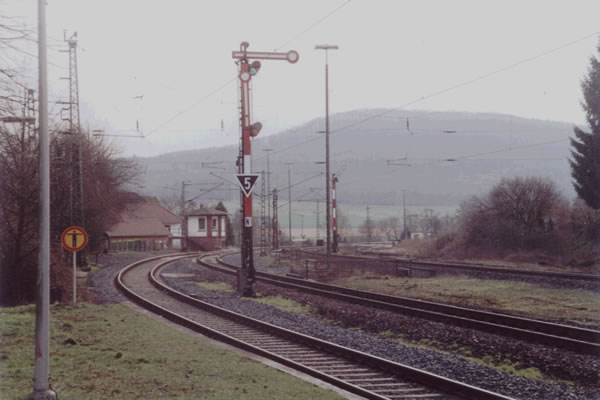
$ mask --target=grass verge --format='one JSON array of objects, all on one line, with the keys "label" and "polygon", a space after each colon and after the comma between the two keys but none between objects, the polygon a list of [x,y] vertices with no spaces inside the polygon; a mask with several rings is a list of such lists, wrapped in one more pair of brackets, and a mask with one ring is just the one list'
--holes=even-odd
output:
[{"label": "grass verge", "polygon": [[[122,305],[97,305],[81,303],[74,307],[65,305],[51,306],[51,351],[50,366],[53,386],[61,400],[136,399],[252,399],[257,400],[290,398],[299,399],[342,399],[340,395],[321,388],[258,362],[212,344],[202,338],[189,335],[157,322]],[[10,308],[0,308],[0,399],[24,399],[33,389],[33,373],[35,310],[34,305]]]},{"label": "grass verge", "polygon": [[337,280],[334,284],[395,295],[464,305],[470,307],[476,307],[504,312],[516,313],[533,318],[552,320],[571,321],[579,324],[595,326],[600,325],[600,294],[592,291],[580,289],[560,289],[540,287],[531,283],[496,280],[485,280],[456,277],[445,277],[421,279],[415,278],[388,278],[361,276],[353,276],[348,278]]},{"label": "grass verge", "polygon": [[259,296],[250,300],[255,301],[264,304],[270,305],[284,311],[289,312],[305,315],[310,315],[310,307],[306,305],[301,304],[292,300],[288,299],[278,296],[267,296],[263,297]]},{"label": "grass verge", "polygon": [[506,359],[499,360],[490,355],[479,357],[474,356],[469,348],[464,346],[453,345],[442,350],[439,342],[434,340],[424,339],[417,341],[406,340],[402,335],[396,335],[390,331],[385,331],[378,334],[382,338],[392,340],[410,347],[414,347],[451,355],[467,360],[472,363],[478,364],[517,376],[523,377],[529,379],[541,380],[550,383],[560,383],[569,385],[573,385],[573,382],[563,380],[559,380],[545,376],[538,368],[525,366],[521,363]]}]

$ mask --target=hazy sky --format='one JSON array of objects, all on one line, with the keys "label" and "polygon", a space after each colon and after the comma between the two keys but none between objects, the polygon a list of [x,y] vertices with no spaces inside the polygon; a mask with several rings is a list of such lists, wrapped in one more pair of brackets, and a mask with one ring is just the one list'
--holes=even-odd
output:
[{"label": "hazy sky", "polygon": [[[244,41],[250,42],[249,51],[299,51],[300,62],[266,61],[254,81],[254,119],[263,123],[262,137],[324,115],[324,52],[313,49],[316,44],[337,44],[340,49],[329,53],[331,113],[374,107],[507,113],[525,117],[584,123],[580,84],[598,44],[600,0],[544,1],[340,0],[218,0],[209,1],[193,0],[47,0],[51,100],[68,99],[67,81],[58,79],[68,74],[68,59],[62,31],[78,32],[79,92],[84,126],[114,134],[133,135],[138,125],[146,139],[113,138],[127,155],[147,156],[172,151],[238,143],[237,68],[230,54]],[[2,15],[18,17],[36,24],[37,0],[0,0]],[[35,73],[37,60],[25,55],[23,61]]]}]

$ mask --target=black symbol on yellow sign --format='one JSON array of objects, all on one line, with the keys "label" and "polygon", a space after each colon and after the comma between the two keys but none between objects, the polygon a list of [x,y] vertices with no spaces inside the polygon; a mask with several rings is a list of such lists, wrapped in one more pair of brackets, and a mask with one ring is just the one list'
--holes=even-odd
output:
[{"label": "black symbol on yellow sign", "polygon": [[88,239],[87,234],[83,228],[74,226],[68,228],[62,233],[61,240],[64,248],[68,250],[73,252],[78,251],[82,249],[86,246]]}]

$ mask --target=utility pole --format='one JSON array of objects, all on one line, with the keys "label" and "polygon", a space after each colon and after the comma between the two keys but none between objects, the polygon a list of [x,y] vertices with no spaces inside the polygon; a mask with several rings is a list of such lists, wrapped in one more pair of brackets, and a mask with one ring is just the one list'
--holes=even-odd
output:
[{"label": "utility pole", "polygon": [[372,232],[371,222],[369,214],[370,207],[368,206],[366,206],[366,222],[367,238],[367,242],[371,242]]},{"label": "utility pole", "polygon": [[303,214],[299,214],[296,213],[292,214],[301,217],[301,238],[304,239],[304,216]]},{"label": "utility pole", "polygon": [[239,51],[233,51],[232,55],[239,67],[240,97],[240,152],[236,163],[238,167],[238,178],[241,188],[241,199],[243,214],[243,233],[241,247],[241,269],[238,276],[238,290],[245,296],[254,296],[253,286],[255,278],[253,258],[252,229],[252,189],[258,175],[252,174],[251,157],[251,138],[257,136],[263,125],[259,122],[251,124],[251,111],[250,82],[253,76],[257,74],[261,66],[260,60],[284,60],[295,64],[299,58],[298,52],[291,50],[286,53],[264,52],[250,52],[246,49],[250,46],[248,42],[241,42]]},{"label": "utility pole", "polygon": [[337,254],[338,248],[338,243],[337,222],[337,218],[336,195],[336,184],[339,180],[339,176],[346,167],[345,165],[332,175],[332,198],[333,230],[333,242],[332,251]]},{"label": "utility pole", "polygon": [[186,215],[185,208],[185,187],[192,184],[184,181],[181,181],[181,209],[182,227],[181,231],[182,237],[182,244],[181,242],[182,251],[187,251],[188,247],[188,235]]},{"label": "utility pole", "polygon": [[267,256],[266,250],[267,246],[267,221],[265,221],[266,215],[266,206],[265,202],[268,202],[265,191],[265,172],[264,169],[261,173],[261,199],[260,204],[261,210],[260,225],[261,233],[260,252],[260,256]]},{"label": "utility pole", "polygon": [[57,393],[50,386],[49,352],[50,334],[50,314],[49,310],[50,278],[50,172],[48,122],[48,95],[47,72],[46,2],[47,0],[38,0],[38,53],[39,79],[39,139],[40,169],[40,231],[38,261],[37,290],[36,309],[36,331],[34,377],[34,391],[28,396],[28,400],[54,400],[58,398]]},{"label": "utility pole", "polygon": [[320,219],[319,217],[320,213],[319,208],[319,200],[317,200],[316,203],[316,241],[318,242],[320,238]]},{"label": "utility pole", "polygon": [[[267,224],[267,240],[272,244],[272,230],[271,207],[271,202],[267,200],[267,217],[268,215]],[[261,150],[267,153],[267,173],[266,171],[267,177],[267,193],[269,197],[271,195],[270,180],[270,152],[275,151],[271,148],[266,148]]]},{"label": "utility pole", "polygon": [[277,203],[278,205],[278,193],[277,189],[273,189],[273,221],[272,225],[273,227],[273,231],[272,245],[274,250],[279,249],[279,241],[278,208]]},{"label": "utility pole", "polygon": [[292,217],[291,206],[292,201],[291,194],[291,166],[293,163],[289,162],[291,163],[286,163],[288,166],[288,221],[289,241],[289,245],[292,246],[293,245],[292,238],[292,222],[291,215]]},{"label": "utility pole", "polygon": [[340,48],[336,45],[316,45],[315,49],[325,50],[326,59],[325,70],[325,104],[326,112],[325,127],[326,149],[326,193],[326,249],[328,264],[329,266],[329,259],[331,247],[331,241],[330,226],[331,222],[330,209],[330,185],[329,181],[330,177],[330,167],[329,162],[330,158],[329,139],[329,135],[330,131],[329,126],[329,101],[328,78],[328,51]]},{"label": "utility pole", "polygon": [[406,215],[406,206],[405,197],[406,189],[402,189],[403,197],[403,232],[402,239],[407,239],[407,234]]}]

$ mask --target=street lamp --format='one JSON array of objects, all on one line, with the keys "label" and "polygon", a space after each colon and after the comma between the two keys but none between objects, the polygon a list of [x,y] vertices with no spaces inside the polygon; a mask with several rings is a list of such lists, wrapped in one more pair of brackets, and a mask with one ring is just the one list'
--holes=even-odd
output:
[{"label": "street lamp", "polygon": [[327,260],[329,261],[331,246],[331,238],[330,227],[331,223],[330,206],[330,172],[329,157],[330,153],[329,148],[329,106],[328,83],[328,50],[335,50],[339,48],[337,45],[316,45],[314,49],[325,50],[326,59],[325,68],[325,94],[326,112],[325,127],[326,149],[326,173],[325,178],[326,186],[326,246]]}]

